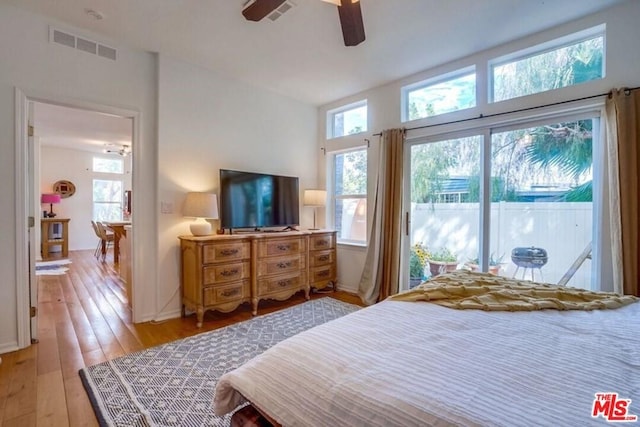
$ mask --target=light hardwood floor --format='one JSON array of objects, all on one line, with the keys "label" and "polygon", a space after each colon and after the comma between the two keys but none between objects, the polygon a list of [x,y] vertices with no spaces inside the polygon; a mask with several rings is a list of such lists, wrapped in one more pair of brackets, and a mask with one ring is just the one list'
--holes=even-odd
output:
[{"label": "light hardwood floor", "polygon": [[[196,328],[195,315],[156,323],[133,324],[123,285],[109,255],[104,263],[96,259],[90,250],[70,252],[71,265],[67,274],[58,276],[38,276],[39,302],[38,343],[19,351],[3,354],[0,366],[0,426],[98,426],[97,421],[78,374],[79,369],[129,353],[252,318],[247,303],[234,312],[227,314],[207,312],[202,328]],[[261,301],[258,314],[275,311],[304,301],[304,297],[299,294],[287,301]],[[330,295],[347,302],[360,304],[359,297],[343,292],[336,292]],[[312,294],[312,298],[323,297],[327,294]]]}]

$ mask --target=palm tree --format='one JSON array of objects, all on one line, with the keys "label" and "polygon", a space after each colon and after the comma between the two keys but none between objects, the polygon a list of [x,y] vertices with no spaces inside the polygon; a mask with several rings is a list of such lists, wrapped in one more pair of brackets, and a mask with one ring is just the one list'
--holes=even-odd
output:
[{"label": "palm tree", "polygon": [[530,133],[531,141],[525,148],[524,156],[527,161],[544,169],[554,167],[564,174],[570,177],[576,185],[562,197],[563,201],[584,202],[592,202],[592,181],[580,182],[591,169],[593,157],[592,144],[593,140],[592,125],[592,120],[580,120],[573,122],[562,123],[551,126],[544,126],[536,128]]}]

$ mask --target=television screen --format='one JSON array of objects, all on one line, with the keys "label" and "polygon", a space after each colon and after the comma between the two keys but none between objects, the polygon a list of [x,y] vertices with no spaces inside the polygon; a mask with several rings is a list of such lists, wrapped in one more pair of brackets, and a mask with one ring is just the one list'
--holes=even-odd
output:
[{"label": "television screen", "polygon": [[220,192],[221,228],[239,228],[284,227],[299,225],[299,186],[297,177],[291,177],[220,169]]}]

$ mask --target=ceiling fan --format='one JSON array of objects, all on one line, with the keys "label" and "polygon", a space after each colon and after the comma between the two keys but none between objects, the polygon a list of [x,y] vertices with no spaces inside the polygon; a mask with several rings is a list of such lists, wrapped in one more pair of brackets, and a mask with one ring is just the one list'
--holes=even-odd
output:
[{"label": "ceiling fan", "polygon": [[[128,145],[117,145],[114,147],[118,147],[120,148],[113,149],[105,148],[104,151],[105,153],[118,154],[123,157],[125,157],[131,154],[131,147]],[[105,144],[105,146],[110,146],[107,144]]]},{"label": "ceiling fan", "polygon": [[[359,0],[320,0],[322,1],[336,5],[338,9],[344,42],[345,46],[355,46],[361,43],[365,40],[365,36],[364,27],[360,4]],[[242,12],[243,16],[248,20],[255,21],[259,21],[268,16],[272,20],[276,19],[293,6],[289,0],[249,0],[244,6]]]}]

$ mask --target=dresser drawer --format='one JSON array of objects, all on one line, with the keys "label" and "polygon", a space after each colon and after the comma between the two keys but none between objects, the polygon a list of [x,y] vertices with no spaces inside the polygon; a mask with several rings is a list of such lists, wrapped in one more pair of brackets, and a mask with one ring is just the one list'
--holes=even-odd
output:
[{"label": "dresser drawer", "polygon": [[239,262],[205,266],[203,270],[203,284],[207,285],[227,282],[250,278],[250,264],[249,260],[244,262]]},{"label": "dresser drawer", "polygon": [[335,281],[336,272],[335,271],[335,267],[332,265],[327,265],[325,266],[310,268],[310,283],[314,284],[313,283],[325,281]]},{"label": "dresser drawer", "polygon": [[277,257],[260,259],[258,262],[258,277],[269,275],[288,273],[298,271],[306,268],[306,261],[303,254],[285,257]]},{"label": "dresser drawer", "polygon": [[331,250],[319,251],[314,251],[309,253],[309,267],[316,267],[320,266],[333,264],[335,260],[335,250]]},{"label": "dresser drawer", "polygon": [[327,233],[329,234],[312,235],[310,238],[310,251],[329,249],[335,248],[335,242],[333,233]]},{"label": "dresser drawer", "polygon": [[217,242],[203,246],[203,262],[206,264],[220,262],[224,262],[247,259],[250,257],[250,243],[248,242],[231,242],[227,243],[221,242]]},{"label": "dresser drawer", "polygon": [[301,289],[306,282],[306,272],[297,272],[290,274],[263,278],[258,280],[258,292],[260,296],[283,291]]},{"label": "dresser drawer", "polygon": [[250,280],[248,280],[220,286],[211,286],[203,289],[204,297],[204,305],[207,306],[215,304],[221,304],[227,302],[231,302],[245,298],[248,298],[250,294]]},{"label": "dresser drawer", "polygon": [[303,238],[288,238],[290,239],[268,240],[260,241],[258,245],[258,255],[260,258],[265,257],[290,255],[302,253],[306,252],[306,240]]}]

